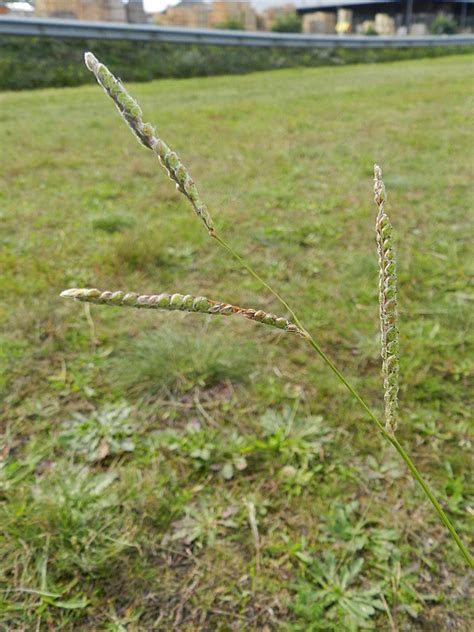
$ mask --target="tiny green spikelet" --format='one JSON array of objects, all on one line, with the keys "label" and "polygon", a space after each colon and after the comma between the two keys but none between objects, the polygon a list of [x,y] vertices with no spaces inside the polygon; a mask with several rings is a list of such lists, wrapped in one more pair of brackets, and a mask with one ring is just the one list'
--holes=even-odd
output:
[{"label": "tiny green spikelet", "polygon": [[396,262],[393,239],[393,229],[389,217],[385,211],[386,193],[384,184],[382,180],[382,172],[379,166],[374,165],[374,198],[379,210],[376,220],[376,235],[379,263],[379,294],[382,368],[384,383],[386,430],[393,434],[397,427],[399,379],[399,335],[398,324]]},{"label": "tiny green spikelet", "polygon": [[64,298],[72,298],[80,301],[99,304],[117,306],[127,306],[137,308],[159,309],[171,311],[184,311],[209,314],[232,315],[239,315],[254,321],[268,325],[289,333],[294,333],[305,338],[305,333],[293,323],[286,319],[264,311],[239,307],[231,304],[214,301],[205,297],[198,297],[176,293],[170,295],[165,293],[149,295],[139,294],[132,292],[114,291],[116,292],[103,291],[93,288],[72,288],[61,292],[60,296]]},{"label": "tiny green spikelet", "polygon": [[149,122],[143,122],[141,109],[137,102],[132,98],[123,85],[91,52],[86,52],[84,57],[86,66],[95,76],[98,82],[115,104],[120,114],[140,143],[155,154],[171,179],[175,182],[177,189],[188,199],[197,215],[204,223],[211,237],[215,234],[213,223],[206,206],[202,200],[196,186],[187,169],[182,163],[176,153],[172,151],[164,141],[156,136],[155,130]]}]

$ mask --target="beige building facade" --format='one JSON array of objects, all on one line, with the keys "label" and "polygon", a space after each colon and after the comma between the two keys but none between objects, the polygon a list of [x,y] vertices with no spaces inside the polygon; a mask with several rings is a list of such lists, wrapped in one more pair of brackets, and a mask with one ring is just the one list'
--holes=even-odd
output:
[{"label": "beige building facade", "polygon": [[164,26],[183,26],[189,28],[209,28],[210,24],[209,18],[211,9],[210,5],[201,1],[189,0],[184,0],[177,5],[170,7],[161,13],[157,14],[156,19],[157,23]]},{"label": "beige building facade", "polygon": [[294,4],[288,4],[282,6],[270,7],[262,12],[258,17],[259,29],[266,31],[271,31],[276,22],[282,17],[288,14],[296,13],[296,9]]},{"label": "beige building facade", "polygon": [[35,5],[35,13],[40,17],[76,17],[76,0],[36,0]]},{"label": "beige building facade", "polygon": [[156,23],[165,26],[180,26],[190,28],[213,28],[220,27],[228,23],[232,22],[241,24],[245,30],[257,30],[257,15],[248,1],[240,0],[231,0],[221,1],[215,0],[211,3],[207,3],[202,0],[183,0],[175,6],[169,7],[163,12],[156,15],[155,19]]},{"label": "beige building facade", "polygon": [[231,21],[240,22],[243,26],[245,30],[253,31],[257,30],[257,15],[248,1],[235,1],[229,0],[225,1],[217,0],[213,1],[210,16],[210,24],[211,28],[218,27]]},{"label": "beige building facade", "polygon": [[40,17],[48,17],[67,18],[94,21],[123,22],[127,21],[126,8],[122,0],[36,0],[35,7],[35,13]]},{"label": "beige building facade", "polygon": [[331,12],[315,11],[317,12],[307,13],[303,15],[303,32],[310,34],[334,34],[336,31],[336,23],[337,21],[336,12]]}]

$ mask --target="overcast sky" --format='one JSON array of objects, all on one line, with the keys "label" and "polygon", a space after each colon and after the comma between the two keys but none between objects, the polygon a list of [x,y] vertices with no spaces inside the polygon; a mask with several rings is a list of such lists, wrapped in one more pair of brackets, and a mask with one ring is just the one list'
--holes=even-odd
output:
[{"label": "overcast sky", "polygon": [[[151,12],[160,11],[170,5],[177,4],[178,0],[144,0],[145,10]],[[291,0],[250,0],[254,7],[258,9],[262,9],[271,6],[275,6],[280,5],[287,4],[291,3]]]}]

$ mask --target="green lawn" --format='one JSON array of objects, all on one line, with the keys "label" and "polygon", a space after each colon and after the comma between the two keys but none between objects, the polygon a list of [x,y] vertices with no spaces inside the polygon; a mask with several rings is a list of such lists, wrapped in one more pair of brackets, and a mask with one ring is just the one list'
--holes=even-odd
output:
[{"label": "green lawn", "polygon": [[[151,154],[138,145],[98,86],[0,94],[1,433],[0,460],[0,630],[292,630],[468,630],[471,617],[467,566],[398,457],[334,377],[301,340],[237,319],[82,306],[57,297],[63,288],[85,286],[153,292],[186,292],[281,313],[277,303],[213,242]],[[472,58],[465,56],[371,66],[287,70],[246,76],[156,82],[130,86],[146,115],[188,166],[210,208],[219,231],[283,293],[329,355],[379,414],[384,414],[379,355],[378,297],[372,173],[374,160],[382,166],[398,242],[401,349],[400,438],[438,494],[456,527],[468,543],[473,514],[470,470],[473,376],[472,294],[468,283],[472,272],[472,130],[470,110]]]}]

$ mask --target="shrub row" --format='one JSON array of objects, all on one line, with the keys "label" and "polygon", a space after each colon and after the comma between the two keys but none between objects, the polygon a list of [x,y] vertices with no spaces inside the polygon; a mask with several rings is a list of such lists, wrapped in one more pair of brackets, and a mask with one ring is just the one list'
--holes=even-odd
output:
[{"label": "shrub row", "polygon": [[83,51],[91,50],[117,72],[122,79],[129,81],[146,81],[158,78],[179,78],[226,74],[241,74],[254,71],[299,66],[339,65],[349,63],[369,63],[473,52],[471,46],[397,49],[342,49],[338,48],[316,49],[241,47],[200,45],[184,45],[144,42],[15,37],[0,37],[0,90],[13,90],[80,85],[90,81],[90,75],[83,63]]}]

